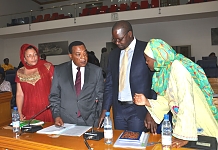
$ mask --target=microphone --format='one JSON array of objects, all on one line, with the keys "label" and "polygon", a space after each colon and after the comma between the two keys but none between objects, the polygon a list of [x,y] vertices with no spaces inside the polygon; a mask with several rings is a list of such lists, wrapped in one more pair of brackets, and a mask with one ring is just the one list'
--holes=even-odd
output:
[{"label": "microphone", "polygon": [[83,134],[83,138],[89,140],[97,140],[95,141],[101,140],[104,136],[104,132],[94,131],[94,127],[95,123],[97,110],[98,102],[98,98],[96,98],[95,103],[96,104],[95,109],[94,120],[91,131],[86,132]]},{"label": "microphone", "polygon": [[25,126],[21,127],[21,131],[24,132],[33,133],[37,131],[42,129],[43,127],[40,125],[30,125],[33,119],[34,119],[42,113],[48,109],[53,105],[51,104],[50,104],[47,106],[42,110],[30,118],[28,124]]}]

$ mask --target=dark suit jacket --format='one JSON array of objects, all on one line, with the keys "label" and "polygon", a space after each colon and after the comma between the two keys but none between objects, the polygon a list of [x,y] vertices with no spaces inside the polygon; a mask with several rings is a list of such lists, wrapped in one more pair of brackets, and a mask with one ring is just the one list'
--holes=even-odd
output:
[{"label": "dark suit jacket", "polygon": [[[152,89],[151,91],[152,77],[153,73],[151,72],[146,64],[146,62],[144,56],[144,50],[147,44],[146,42],[141,42],[143,41],[136,40],[136,43],[134,52],[131,65],[130,72],[130,78],[129,78],[132,96],[133,98],[135,93],[143,93],[147,98],[151,98],[156,99],[156,94]],[[104,98],[103,105],[103,109],[110,110],[110,107],[112,104],[113,108],[113,113],[115,117],[117,115],[116,114],[120,112],[122,107],[118,104],[119,79],[119,62],[121,49],[117,48],[110,52],[110,54],[108,64],[108,69],[105,86]],[[138,106],[134,104],[134,106],[140,119],[144,120],[147,111],[146,107],[142,106]]]},{"label": "dark suit jacket", "polygon": [[[72,69],[72,61],[61,64],[55,67],[54,75],[52,83],[51,91],[49,97],[50,102],[52,105],[52,110],[53,118],[60,117],[62,118],[63,122],[68,123],[77,123],[77,113],[79,108],[82,117],[87,125],[93,125],[93,121],[96,103],[95,104],[95,99],[98,98],[98,104],[96,120],[98,120],[101,111],[103,98],[104,83],[102,73],[102,69],[95,65],[88,63],[85,68],[84,83],[80,95],[77,97],[75,88],[73,80]],[[97,121],[94,123],[97,124]]]}]

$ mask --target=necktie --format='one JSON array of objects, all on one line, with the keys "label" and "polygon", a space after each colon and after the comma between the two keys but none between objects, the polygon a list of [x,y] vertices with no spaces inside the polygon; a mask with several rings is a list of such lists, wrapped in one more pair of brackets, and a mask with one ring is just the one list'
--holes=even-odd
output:
[{"label": "necktie", "polygon": [[[81,91],[81,74],[80,67],[77,67],[78,72],[77,70],[75,85],[76,91],[77,96],[79,96],[79,95]],[[78,109],[77,116],[78,117],[82,116],[81,115],[79,110]]]},{"label": "necktie", "polygon": [[78,73],[77,71],[75,85],[77,97],[80,93],[81,91],[81,74],[80,67],[77,67]]},{"label": "necktie", "polygon": [[130,49],[128,46],[125,50],[124,56],[123,56],[120,69],[119,80],[119,91],[122,91],[124,89],[125,83],[126,74],[128,62],[128,52]]}]

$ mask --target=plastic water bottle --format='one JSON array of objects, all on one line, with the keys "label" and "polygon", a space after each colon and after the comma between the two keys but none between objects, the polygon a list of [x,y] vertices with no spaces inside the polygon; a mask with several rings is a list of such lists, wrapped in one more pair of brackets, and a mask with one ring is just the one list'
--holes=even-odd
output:
[{"label": "plastic water bottle", "polygon": [[20,132],[20,119],[17,107],[14,107],[13,109],[12,116],[12,120],[13,132],[17,135],[15,136],[19,136]]},{"label": "plastic water bottle", "polygon": [[171,124],[169,120],[169,115],[167,114],[164,115],[164,120],[162,124],[162,150],[171,150],[172,140],[172,131]]},{"label": "plastic water bottle", "polygon": [[104,138],[105,144],[112,144],[113,142],[113,135],[112,122],[110,118],[110,112],[106,112],[105,114],[104,125]]}]

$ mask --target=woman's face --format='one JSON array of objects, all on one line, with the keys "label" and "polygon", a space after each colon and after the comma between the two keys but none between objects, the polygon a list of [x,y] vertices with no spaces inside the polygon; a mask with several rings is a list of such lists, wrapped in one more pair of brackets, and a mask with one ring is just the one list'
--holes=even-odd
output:
[{"label": "woman's face", "polygon": [[151,71],[156,71],[154,69],[154,65],[155,59],[151,58],[145,54],[144,55],[145,59],[146,57],[146,63]]},{"label": "woman's face", "polygon": [[31,48],[32,49],[28,49],[25,51],[25,55],[24,59],[26,63],[30,66],[36,65],[38,61],[38,55],[35,49]]}]

